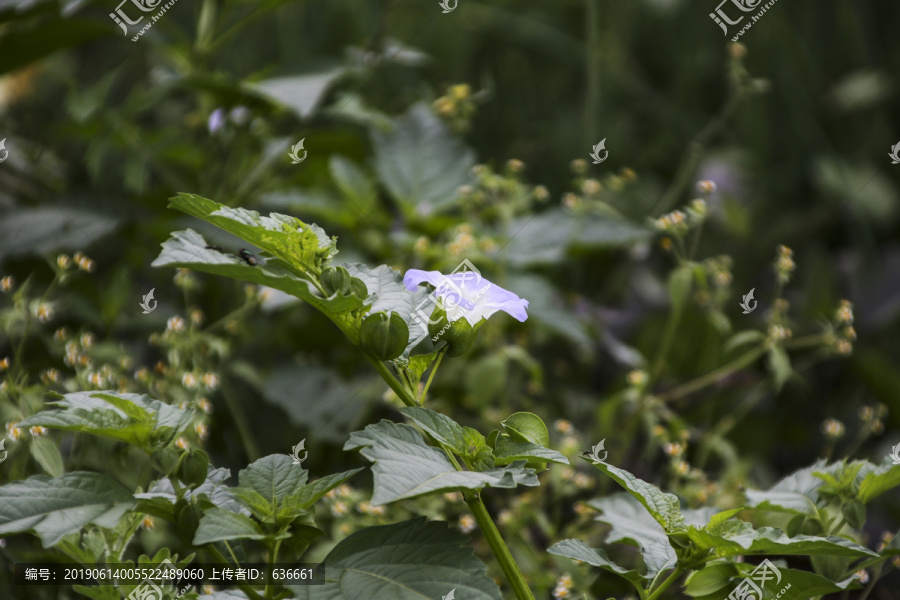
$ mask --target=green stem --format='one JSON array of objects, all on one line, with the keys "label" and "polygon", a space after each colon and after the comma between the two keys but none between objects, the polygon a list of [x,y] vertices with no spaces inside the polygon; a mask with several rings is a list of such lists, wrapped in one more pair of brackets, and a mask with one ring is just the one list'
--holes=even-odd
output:
[{"label": "green stem", "polygon": [[446,350],[446,345],[439,353],[438,357],[430,373],[427,381],[425,385],[420,398],[420,402],[423,403],[433,378],[437,370],[444,355]]},{"label": "green stem", "polygon": [[677,566],[670,575],[660,585],[646,600],[655,600],[683,573],[684,569],[680,566]]},{"label": "green stem", "polygon": [[[277,559],[282,539],[278,539],[275,544],[272,553],[272,557],[270,562],[270,566],[274,567],[277,563]],[[267,583],[266,588],[266,599],[271,600],[274,596],[275,586]]]},{"label": "green stem", "polygon": [[[252,587],[251,585],[243,583],[235,583],[247,596],[249,600],[264,600]],[[212,544],[205,547],[219,563],[226,565],[230,564],[223,554]],[[234,565],[240,565],[236,560]],[[232,553],[229,545],[229,551]]]},{"label": "green stem", "polygon": [[389,386],[406,405],[411,407],[419,405],[408,389],[390,372],[385,363],[367,355],[365,356],[382,377]]},{"label": "green stem", "polygon": [[244,418],[237,399],[230,394],[227,389],[223,386],[222,391],[222,395],[237,427],[239,435],[246,451],[251,462],[255,461],[260,455],[259,449]]},{"label": "green stem", "polygon": [[759,347],[738,358],[731,362],[692,381],[677,387],[666,393],[660,394],[657,396],[664,401],[679,399],[714,383],[751,364],[765,352],[765,348]]},{"label": "green stem", "polygon": [[673,310],[668,319],[663,339],[659,347],[656,359],[650,374],[650,382],[648,382],[647,387],[649,389],[650,384],[657,379],[661,372],[664,361],[674,337],[675,332],[683,309],[681,310]]},{"label": "green stem", "polygon": [[503,572],[514,591],[518,600],[535,600],[525,581],[523,576],[488,512],[478,492],[464,492],[463,496],[491,549],[498,561]]}]

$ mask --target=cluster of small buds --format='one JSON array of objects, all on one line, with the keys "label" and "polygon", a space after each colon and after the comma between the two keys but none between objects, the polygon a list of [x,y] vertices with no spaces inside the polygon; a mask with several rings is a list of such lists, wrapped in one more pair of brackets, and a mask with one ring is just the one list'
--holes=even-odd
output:
[{"label": "cluster of small buds", "polygon": [[777,250],[777,256],[774,264],[774,268],[779,281],[782,285],[786,284],[790,279],[791,273],[795,270],[796,266],[792,258],[793,254],[792,250],[786,246],[780,245]]},{"label": "cluster of small buds", "polygon": [[1,359],[0,360],[0,372],[8,370],[9,367],[11,363],[9,357],[5,357]]},{"label": "cluster of small buds", "polygon": [[574,193],[569,192],[562,195],[561,204],[566,208],[572,210],[578,208],[581,204],[581,199]]},{"label": "cluster of small buds", "polygon": [[727,287],[732,283],[733,278],[731,272],[732,260],[730,256],[722,255],[717,257],[706,259],[704,265],[707,271],[711,276],[714,282],[717,286],[722,288]]},{"label": "cluster of small buds", "polygon": [[34,426],[29,429],[30,434],[35,437],[39,437],[47,434],[48,429],[42,426]]},{"label": "cluster of small buds", "polygon": [[142,528],[147,530],[155,528],[155,520],[150,516],[146,516],[142,519],[141,526]]},{"label": "cluster of small buds", "polygon": [[463,500],[462,495],[458,492],[448,492],[443,494],[443,498],[448,502],[455,503],[461,502]]},{"label": "cluster of small buds", "polygon": [[658,424],[653,426],[651,430],[651,434],[656,438],[665,438],[667,434],[667,430],[665,426]]},{"label": "cluster of small buds", "polygon": [[572,594],[573,582],[571,576],[568,574],[564,574],[558,578],[552,593],[554,599],[560,600],[574,597]]},{"label": "cluster of small buds", "polygon": [[635,171],[630,168],[625,167],[621,171],[621,176],[624,181],[628,183],[633,183],[637,181],[637,175]]},{"label": "cluster of small buds", "polygon": [[23,430],[17,426],[18,421],[11,421],[6,423],[5,430],[6,428],[6,434],[8,438],[14,441],[18,441],[23,435]]},{"label": "cluster of small buds", "polygon": [[692,200],[688,206],[688,214],[693,222],[699,222],[705,219],[708,213],[708,208],[705,200],[699,198]]},{"label": "cluster of small buds", "polygon": [[533,188],[533,196],[535,200],[542,203],[548,200],[550,196],[550,194],[546,187],[540,185]]},{"label": "cluster of small buds", "polygon": [[582,184],[581,188],[583,193],[587,196],[595,196],[599,194],[602,190],[602,186],[598,180],[594,179],[586,179]]},{"label": "cluster of small buds", "polygon": [[746,56],[747,52],[746,46],[738,42],[733,42],[728,45],[728,52],[730,57],[735,60],[742,60]]},{"label": "cluster of small buds", "polygon": [[212,405],[208,399],[202,396],[197,402],[197,406],[206,414],[210,414],[214,411]]},{"label": "cluster of small buds", "polygon": [[474,517],[468,514],[465,514],[460,517],[458,521],[458,525],[460,529],[463,533],[471,533],[476,528],[476,523]]},{"label": "cluster of small buds", "polygon": [[888,410],[886,405],[879,403],[876,407],[866,406],[861,407],[858,413],[860,418],[868,427],[872,433],[879,434],[883,432],[884,428],[882,419],[887,415]]},{"label": "cluster of small buds", "polygon": [[583,473],[576,473],[572,479],[572,481],[577,488],[582,489],[589,489],[593,486],[594,480],[585,474]]},{"label": "cluster of small buds", "polygon": [[57,265],[60,270],[66,270],[70,268],[72,264],[72,260],[67,254],[61,254],[57,256],[56,261]]},{"label": "cluster of small buds", "polygon": [[869,580],[869,573],[864,569],[856,571],[854,575],[857,577],[860,584],[865,585]]},{"label": "cluster of small buds", "polygon": [[76,252],[74,256],[74,260],[78,267],[80,269],[86,272],[93,272],[96,266],[94,261],[89,258],[80,252]]},{"label": "cluster of small buds", "polygon": [[175,445],[178,449],[182,450],[186,450],[190,447],[187,439],[182,436],[177,438]]},{"label": "cluster of small buds", "polygon": [[195,432],[200,440],[203,441],[207,440],[209,435],[209,428],[205,423],[201,422],[197,422],[194,427]]},{"label": "cluster of small buds", "polygon": [[416,255],[424,255],[430,247],[429,239],[423,236],[419,236],[413,246],[413,249]]},{"label": "cluster of small buds", "polygon": [[54,332],[54,339],[61,342],[65,341],[69,338],[70,334],[67,328],[61,327]]},{"label": "cluster of small buds", "polygon": [[783,340],[788,339],[792,337],[792,331],[788,328],[784,327],[780,325],[770,325],[768,329],[768,335],[770,339],[775,340]]},{"label": "cluster of small buds", "polygon": [[889,531],[884,531],[881,535],[881,542],[877,545],[876,551],[880,553],[892,542],[894,538],[894,534]]},{"label": "cluster of small buds", "polygon": [[181,317],[177,316],[173,316],[168,319],[167,323],[166,332],[168,333],[170,332],[177,333],[185,331],[186,327],[186,321]]},{"label": "cluster of small buds", "polygon": [[697,191],[703,194],[711,194],[715,192],[717,187],[714,181],[708,180],[700,180],[696,185]]},{"label": "cluster of small buds", "polygon": [[558,432],[564,435],[569,435],[574,432],[574,428],[571,422],[567,420],[563,419],[557,419],[554,423],[554,429]]},{"label": "cluster of small buds", "polygon": [[647,383],[649,379],[647,372],[643,370],[631,370],[627,375],[627,380],[630,386],[637,388],[643,388]]},{"label": "cluster of small buds", "polygon": [[189,390],[194,390],[198,388],[198,379],[193,373],[187,372],[182,375],[181,383],[184,387]]},{"label": "cluster of small buds", "polygon": [[458,256],[463,254],[475,244],[475,239],[472,233],[472,229],[471,225],[465,223],[458,226],[456,234],[453,240],[448,245],[448,250],[451,255]]},{"label": "cluster of small buds", "polygon": [[659,230],[678,235],[687,231],[687,223],[685,214],[679,210],[675,210],[661,217],[654,222],[655,227]]},{"label": "cluster of small buds", "polygon": [[687,475],[690,471],[690,465],[686,461],[682,460],[676,460],[673,466],[677,474],[682,475]]},{"label": "cluster of small buds", "polygon": [[40,322],[44,322],[45,323],[51,320],[53,316],[53,309],[51,304],[44,302],[40,302],[36,304],[34,310],[34,314]]},{"label": "cluster of small buds", "polygon": [[573,173],[577,175],[581,175],[587,172],[588,166],[588,162],[584,159],[576,159],[570,162],[570,169]]},{"label": "cluster of small buds", "polygon": [[578,453],[580,449],[581,443],[578,437],[574,435],[565,435],[560,444],[560,452],[568,456],[573,455]]},{"label": "cluster of small buds", "polygon": [[671,457],[678,457],[682,455],[686,449],[686,445],[681,443],[669,442],[671,443],[666,443],[663,447],[664,452]]},{"label": "cluster of small buds", "polygon": [[458,133],[465,132],[469,127],[469,122],[475,111],[475,104],[472,98],[471,89],[468,84],[458,84],[449,87],[446,95],[438,98],[433,103],[433,107],[436,113],[447,122],[454,131]]},{"label": "cluster of small buds", "polygon": [[13,277],[8,275],[3,277],[0,281],[0,292],[7,293],[11,292],[15,285],[15,281]]},{"label": "cluster of small buds", "polygon": [[575,504],[573,508],[575,513],[580,517],[593,517],[596,513],[596,511],[586,504],[580,502]]},{"label": "cluster of small buds", "polygon": [[190,311],[189,316],[190,319],[193,324],[198,325],[202,324],[205,319],[205,316],[202,310],[195,308]]},{"label": "cluster of small buds", "polygon": [[219,379],[217,374],[213,373],[206,373],[202,375],[201,380],[205,388],[209,390],[214,390],[218,388],[219,384]]},{"label": "cluster of small buds", "polygon": [[176,286],[186,289],[192,288],[196,286],[197,280],[189,269],[181,268],[177,268],[173,280]]},{"label": "cluster of small buds", "polygon": [[518,159],[509,159],[506,164],[507,168],[510,173],[517,174],[523,172],[525,168],[525,163]]},{"label": "cluster of small buds", "polygon": [[852,303],[845,299],[840,301],[840,305],[835,314],[835,320],[840,324],[845,324],[849,325],[853,323],[854,317],[852,308]]},{"label": "cluster of small buds", "polygon": [[386,512],[384,506],[372,506],[370,502],[364,501],[358,504],[357,508],[361,513],[372,516],[384,516]]},{"label": "cluster of small buds", "polygon": [[60,379],[60,375],[59,371],[53,368],[50,368],[41,373],[40,377],[42,382],[48,385],[52,383],[58,383]]},{"label": "cluster of small buds", "polygon": [[826,438],[833,441],[843,437],[845,430],[844,424],[836,419],[827,419],[821,424],[821,429]]}]

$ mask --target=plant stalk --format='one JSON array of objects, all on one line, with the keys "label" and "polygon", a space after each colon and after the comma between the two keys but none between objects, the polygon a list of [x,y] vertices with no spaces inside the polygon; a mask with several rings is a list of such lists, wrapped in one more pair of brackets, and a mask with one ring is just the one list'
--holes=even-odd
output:
[{"label": "plant stalk", "polygon": [[647,599],[648,600],[656,600],[683,572],[684,570],[681,566],[677,566],[673,571]]},{"label": "plant stalk", "polygon": [[738,358],[731,362],[692,381],[677,387],[666,393],[657,395],[664,402],[681,398],[712,384],[751,364],[765,352],[765,348],[759,347]]}]

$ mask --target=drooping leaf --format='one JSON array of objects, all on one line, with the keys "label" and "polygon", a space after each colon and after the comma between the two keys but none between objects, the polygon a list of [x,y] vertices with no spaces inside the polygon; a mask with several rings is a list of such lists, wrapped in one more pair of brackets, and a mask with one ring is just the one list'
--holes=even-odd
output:
[{"label": "drooping leaf", "polygon": [[524,467],[524,460],[505,467],[480,472],[468,471],[457,471],[442,451],[427,445],[417,430],[410,426],[384,420],[352,435],[343,448],[349,450],[359,449],[362,455],[373,462],[374,484],[373,505],[379,505],[405,498],[410,498],[430,493],[489,487],[513,488],[519,485],[537,486],[538,482],[533,470]]},{"label": "drooping leaf", "polygon": [[107,391],[92,392],[76,392],[67,394],[53,404],[61,409],[40,412],[21,422],[20,427],[42,426],[57,429],[86,433],[115,439],[135,445],[149,453],[165,447],[191,424],[193,413],[191,409],[180,409],[176,406],[169,405],[145,395]]},{"label": "drooping leaf", "polygon": [[892,464],[888,463],[878,466],[867,463],[860,470],[857,477],[859,484],[859,488],[857,496],[862,503],[866,503],[879,495],[900,485],[900,464]]},{"label": "drooping leaf", "polygon": [[631,541],[640,546],[648,577],[653,577],[662,569],[672,566],[676,555],[664,529],[653,519],[639,499],[630,494],[622,492],[604,498],[593,500],[587,504],[602,513],[596,520],[610,524],[612,529],[606,541],[613,542]]},{"label": "drooping leaf", "polygon": [[61,475],[65,472],[62,458],[56,445],[53,441],[46,437],[36,437],[31,440],[30,449],[32,455],[50,477],[57,477]]},{"label": "drooping leaf", "polygon": [[57,250],[72,250],[85,248],[88,244],[101,238],[115,229],[117,220],[107,215],[67,206],[58,207],[48,206],[36,208],[22,209],[5,213],[0,218],[0,260],[13,256],[19,256],[27,254],[41,254]]},{"label": "drooping leaf", "polygon": [[424,407],[403,407],[398,410],[437,440],[446,444],[460,454],[465,453],[465,432],[463,427],[445,415]]},{"label": "drooping leaf", "polygon": [[684,517],[681,512],[678,499],[675,495],[663,492],[656,487],[636,477],[629,472],[605,463],[592,463],[594,467],[604,472],[618,483],[638,500],[658,523],[668,532],[684,529]]},{"label": "drooping leaf", "polygon": [[529,442],[516,442],[505,436],[499,436],[494,447],[494,455],[496,464],[501,465],[508,464],[516,460],[520,460],[553,462],[561,464],[569,464],[568,459],[564,455],[557,451]]},{"label": "drooping leaf", "polygon": [[135,504],[133,495],[117,481],[105,474],[76,471],[52,479],[45,476],[35,476],[0,487],[0,535],[32,530],[40,537],[44,548],[52,546],[61,540],[67,534],[79,531],[86,524],[93,523],[106,528],[114,528],[122,515]]},{"label": "drooping leaf", "polygon": [[823,483],[821,479],[814,477],[813,473],[824,470],[828,461],[821,460],[808,467],[801,469],[782,479],[768,490],[746,490],[747,506],[770,510],[782,510],[812,515],[816,514],[816,506],[820,500],[818,490]]},{"label": "drooping leaf", "polygon": [[330,85],[345,72],[343,66],[325,71],[301,75],[276,78],[261,81],[248,87],[253,92],[284,105],[291,109],[299,118],[306,118],[312,114],[324,96]]},{"label": "drooping leaf", "polygon": [[475,557],[466,537],[442,522],[427,522],[423,517],[391,525],[371,527],[355,532],[341,542],[324,558],[326,585],[288,586],[299,600],[409,600],[440,599],[454,589],[456,597],[462,600],[501,600],[501,595],[495,583],[487,575],[485,566]]},{"label": "drooping leaf", "polygon": [[247,516],[215,507],[209,509],[204,512],[196,531],[193,542],[196,546],[219,541],[235,539],[265,539],[266,535],[257,523]]},{"label": "drooping leaf", "polygon": [[643,575],[632,569],[626,569],[611,561],[604,550],[591,548],[581,540],[573,539],[566,539],[548,549],[548,553],[584,562],[621,576],[631,582],[637,587],[643,587],[643,580],[649,579],[650,575]]},{"label": "drooping leaf", "polygon": [[472,182],[471,168],[475,165],[474,153],[449,132],[446,127],[424,103],[415,104],[404,116],[395,120],[393,128],[389,131],[371,129],[375,158],[375,167],[381,181],[392,195],[402,206],[425,215],[450,205],[456,200],[458,187]]},{"label": "drooping leaf", "polygon": [[718,526],[702,530],[692,526],[688,528],[688,536],[699,548],[708,548],[720,556],[732,556],[762,554],[797,555],[801,554],[812,555],[876,556],[874,552],[838,536],[822,537],[799,535],[792,538],[787,536],[785,532],[775,528],[765,527],[754,529],[750,523],[737,520],[728,520]]}]

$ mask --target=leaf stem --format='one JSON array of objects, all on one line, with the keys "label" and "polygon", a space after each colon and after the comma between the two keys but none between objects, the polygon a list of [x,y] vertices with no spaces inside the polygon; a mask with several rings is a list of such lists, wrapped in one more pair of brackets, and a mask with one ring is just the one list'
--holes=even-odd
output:
[{"label": "leaf stem", "polygon": [[444,355],[446,350],[446,346],[441,349],[434,365],[430,373],[420,397],[420,402],[424,403],[425,398],[433,378],[437,370]]},{"label": "leaf stem", "polygon": [[[251,585],[244,583],[237,583],[236,585],[246,594],[249,600],[263,600],[263,598],[253,589]],[[230,564],[223,554],[212,544],[209,544],[206,548],[213,556],[217,561],[228,566]],[[240,564],[236,562],[235,565]]]},{"label": "leaf stem", "polygon": [[679,564],[673,571],[659,586],[646,600],[655,600],[683,573],[684,569]]},{"label": "leaf stem", "polygon": [[480,492],[463,492],[463,496],[491,549],[498,561],[503,572],[514,591],[518,600],[534,600],[534,597],[527,585],[522,574],[480,497]]},{"label": "leaf stem", "polygon": [[718,381],[751,364],[765,352],[764,347],[758,347],[729,363],[692,381],[677,387],[665,393],[659,394],[658,397],[665,402],[681,398],[701,389]]}]

